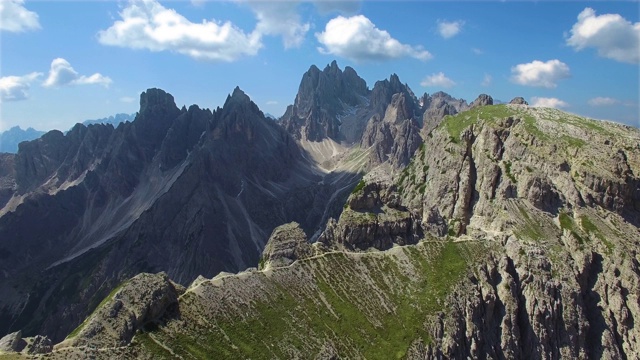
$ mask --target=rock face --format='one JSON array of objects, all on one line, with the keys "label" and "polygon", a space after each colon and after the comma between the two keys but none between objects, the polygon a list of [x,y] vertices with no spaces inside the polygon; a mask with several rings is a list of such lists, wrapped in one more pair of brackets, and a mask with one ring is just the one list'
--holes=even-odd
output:
[{"label": "rock face", "polygon": [[143,273],[136,276],[124,284],[106,299],[104,303],[64,341],[55,347],[59,349],[72,346],[111,347],[123,346],[129,344],[135,333],[146,324],[161,317],[169,307],[177,304],[178,297],[184,289],[178,289],[168,278],[166,273],[152,274]]},{"label": "rock face", "polygon": [[372,147],[371,160],[373,164],[380,164],[388,161],[393,165],[400,167],[407,165],[412,155],[418,148],[422,142],[419,132],[420,132],[419,125],[414,119],[413,100],[407,99],[405,93],[396,93],[393,97],[385,112],[384,118],[380,119],[377,115],[370,120],[363,134],[361,142],[361,146],[367,148]]},{"label": "rock face", "polygon": [[308,242],[307,237],[303,230],[298,223],[293,222],[288,224],[281,225],[274,230],[267,243],[261,257],[259,269],[267,269],[277,267],[287,266],[297,260],[306,258],[312,255],[312,251],[311,246]]},{"label": "rock face", "polygon": [[19,352],[23,349],[26,344],[22,338],[22,334],[21,330],[16,332],[12,333],[5,336],[0,339],[0,353],[5,352]]}]

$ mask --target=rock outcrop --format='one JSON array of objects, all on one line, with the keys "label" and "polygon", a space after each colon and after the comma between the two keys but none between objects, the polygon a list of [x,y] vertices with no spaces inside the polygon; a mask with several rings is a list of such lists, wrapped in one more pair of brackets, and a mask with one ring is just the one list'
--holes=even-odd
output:
[{"label": "rock outcrop", "polygon": [[118,288],[106,298],[103,304],[64,341],[55,347],[59,349],[73,346],[110,347],[117,347],[129,344],[136,332],[146,324],[159,318],[172,306],[177,304],[178,297],[184,290],[170,281],[166,273],[150,274],[143,273],[134,277]]},{"label": "rock outcrop", "polygon": [[400,197],[396,190],[395,186],[386,181],[387,176],[381,172],[373,172],[365,177],[350,196],[338,221],[331,219],[318,241],[331,249],[362,250],[372,248],[383,250],[391,248],[394,244],[403,245],[416,243],[421,237],[422,231],[419,224],[408,210],[400,204]]},{"label": "rock outcrop", "polygon": [[471,108],[471,109],[476,107],[483,106],[493,105],[493,98],[489,95],[485,94],[481,94],[470,104],[469,108]]},{"label": "rock outcrop", "polygon": [[361,146],[365,148],[371,147],[371,162],[377,165],[388,161],[391,164],[398,167],[406,166],[414,153],[419,147],[422,142],[419,132],[420,132],[419,125],[414,119],[413,100],[407,99],[405,94],[401,92],[394,95],[385,112],[384,118],[381,119],[376,115],[370,120],[363,134],[361,142]]},{"label": "rock outcrop", "polygon": [[4,337],[0,338],[0,354],[4,352],[20,352],[25,347],[26,343],[22,338],[22,331],[18,331],[13,333],[5,335]]},{"label": "rock outcrop", "polygon": [[275,267],[280,267],[289,265],[297,260],[306,258],[312,255],[312,251],[311,246],[308,242],[307,237],[303,230],[298,223],[293,222],[288,224],[281,225],[274,230],[269,239],[262,254],[259,265],[259,269],[269,269]]},{"label": "rock outcrop", "polygon": [[520,105],[529,105],[527,101],[522,97],[514,97],[509,103],[509,104]]}]

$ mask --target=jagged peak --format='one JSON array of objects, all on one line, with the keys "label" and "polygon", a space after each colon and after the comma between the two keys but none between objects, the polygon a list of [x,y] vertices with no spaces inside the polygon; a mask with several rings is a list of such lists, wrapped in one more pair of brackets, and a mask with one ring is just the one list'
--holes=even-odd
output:
[{"label": "jagged peak", "polygon": [[170,94],[161,89],[157,88],[150,88],[140,94],[140,104],[141,112],[149,105],[160,105],[164,104],[173,105],[173,107],[177,107],[175,103],[174,97]]},{"label": "jagged peak", "polygon": [[471,104],[470,107],[473,108],[479,106],[483,106],[492,105],[494,104],[493,99],[490,95],[486,94],[482,93],[484,94],[480,94]]},{"label": "jagged peak", "polygon": [[223,107],[223,108],[227,106],[227,104],[234,103],[244,103],[251,102],[251,100],[247,94],[237,86],[236,86],[233,91],[227,98]]},{"label": "jagged peak", "polygon": [[323,71],[326,72],[330,72],[337,73],[342,72],[339,67],[336,60],[334,60],[329,64],[327,65]]}]

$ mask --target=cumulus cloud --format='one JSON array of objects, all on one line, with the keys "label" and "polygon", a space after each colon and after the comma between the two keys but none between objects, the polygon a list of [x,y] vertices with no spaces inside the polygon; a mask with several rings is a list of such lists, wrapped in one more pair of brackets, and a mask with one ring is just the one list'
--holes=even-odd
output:
[{"label": "cumulus cloud", "polygon": [[22,32],[30,30],[36,30],[41,28],[38,15],[37,13],[27,10],[23,5],[25,0],[2,0],[0,3],[0,30],[12,32]]},{"label": "cumulus cloud", "polygon": [[556,59],[545,62],[535,60],[530,63],[520,64],[511,68],[512,75],[511,79],[514,83],[527,86],[533,86],[551,88],[557,87],[557,81],[570,77],[570,69],[566,64]]},{"label": "cumulus cloud", "polygon": [[446,77],[443,72],[439,72],[426,77],[420,84],[424,87],[433,87],[450,88],[456,85],[456,83],[450,79]]},{"label": "cumulus cloud", "polygon": [[338,16],[327,23],[324,32],[314,34],[323,47],[317,48],[321,53],[341,56],[356,62],[367,61],[376,61],[393,59],[405,57],[412,57],[423,61],[432,58],[431,54],[420,46],[412,46],[401,43],[395,39],[386,31],[378,29],[368,18],[362,15],[348,17]]},{"label": "cumulus cloud", "polygon": [[299,5],[299,1],[246,1],[254,12],[258,21],[256,27],[255,32],[266,35],[282,36],[283,44],[285,48],[299,47],[302,43],[310,27],[310,23],[303,23],[297,10]]},{"label": "cumulus cloud", "polygon": [[446,21],[438,21],[438,32],[444,39],[448,39],[455,36],[461,31],[463,26],[464,26],[465,22],[461,20],[457,20],[459,21],[454,21],[450,22]]},{"label": "cumulus cloud", "polygon": [[559,109],[561,108],[565,108],[569,106],[569,104],[559,99],[555,98],[536,97],[532,97],[531,100],[531,106],[536,107],[546,107]]},{"label": "cumulus cloud", "polygon": [[31,83],[37,80],[43,74],[38,72],[33,72],[23,76],[12,76],[0,77],[0,99],[2,102],[9,101],[13,101],[26,100],[29,96],[28,90],[30,89]]},{"label": "cumulus cloud", "polygon": [[255,55],[262,46],[261,35],[258,31],[247,34],[229,22],[220,23],[214,20],[204,20],[199,23],[194,23],[172,9],[167,9],[155,0],[132,0],[120,13],[121,20],[115,21],[111,27],[98,33],[99,42],[106,45],[154,51],[173,51],[199,60],[220,61],[233,61],[241,57]]},{"label": "cumulus cloud", "polygon": [[595,48],[600,56],[623,62],[632,63],[640,63],[640,22],[632,23],[618,14],[612,14],[596,15],[596,11],[591,8],[585,8],[578,16],[578,21],[573,26],[570,32],[571,36],[567,38],[566,43],[578,51],[587,48]]},{"label": "cumulus cloud", "polygon": [[481,85],[486,87],[491,85],[493,79],[491,75],[487,74],[485,74],[482,82]]},{"label": "cumulus cloud", "polygon": [[616,99],[608,97],[596,97],[589,100],[588,99],[588,104],[592,106],[608,106],[615,105],[620,103],[620,101]]},{"label": "cumulus cloud", "polygon": [[49,73],[47,79],[41,84],[45,87],[59,87],[69,85],[80,85],[97,84],[107,86],[113,81],[110,78],[98,73],[88,76],[78,74],[70,64],[68,61],[62,58],[57,58],[52,61]]}]

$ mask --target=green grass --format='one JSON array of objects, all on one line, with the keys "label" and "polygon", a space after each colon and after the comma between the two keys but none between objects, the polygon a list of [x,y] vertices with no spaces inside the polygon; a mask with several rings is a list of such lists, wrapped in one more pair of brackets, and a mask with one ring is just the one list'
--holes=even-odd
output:
[{"label": "green grass", "polygon": [[568,213],[562,212],[559,215],[559,221],[561,228],[570,231],[573,236],[577,239],[579,244],[581,245],[585,242],[583,238],[578,234],[577,230],[576,225],[572,216],[571,217]]},{"label": "green grass", "polygon": [[[390,359],[402,359],[415,338],[427,343],[432,342],[424,323],[425,319],[447,309],[445,299],[467,270],[468,250],[464,244],[447,242],[439,244],[423,244],[402,248],[410,263],[401,267],[397,259],[374,253],[355,258],[341,254],[328,254],[323,257],[298,263],[297,270],[311,279],[303,284],[288,281],[292,276],[269,278],[259,272],[251,276],[262,276],[265,285],[260,287],[259,294],[247,298],[251,306],[223,312],[214,317],[201,312],[197,302],[188,308],[196,312],[181,311],[181,316],[190,329],[180,327],[180,334],[167,335],[160,326],[153,334],[175,352],[192,358],[241,358],[262,359],[306,357],[314,357],[326,341],[332,341],[343,358]],[[154,355],[167,356],[165,350],[157,347],[147,335],[136,336],[137,342]],[[407,265],[413,270],[407,273]]]},{"label": "green grass", "polygon": [[360,180],[360,181],[353,190],[352,193],[353,194],[355,194],[362,190],[366,185],[366,182],[364,180]]},{"label": "green grass", "polygon": [[562,135],[560,139],[570,147],[580,148],[585,147],[586,143],[584,140],[577,138],[565,135]]},{"label": "green grass", "polygon": [[504,161],[505,169],[505,173],[508,178],[515,184],[517,183],[517,179],[515,177],[512,173],[511,170],[512,163],[509,161]]},{"label": "green grass", "polygon": [[526,209],[525,210],[522,206],[518,206],[518,209],[521,215],[521,220],[524,222],[517,229],[514,234],[519,238],[527,238],[535,241],[539,241],[545,239],[545,235],[540,225],[530,217]]},{"label": "green grass", "polygon": [[615,248],[614,244],[609,241],[606,238],[598,228],[586,215],[584,215],[579,217],[580,222],[581,226],[584,230],[586,232],[593,235],[599,239],[605,246],[609,255],[612,254]]}]

